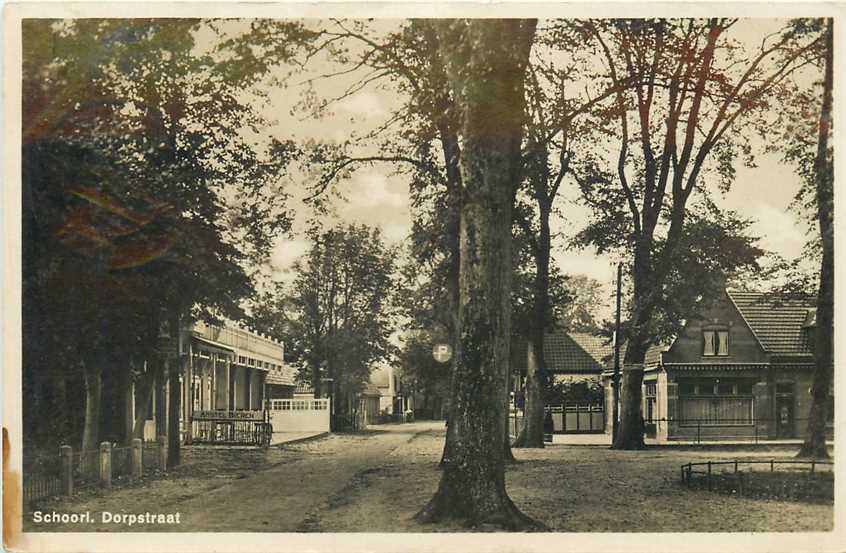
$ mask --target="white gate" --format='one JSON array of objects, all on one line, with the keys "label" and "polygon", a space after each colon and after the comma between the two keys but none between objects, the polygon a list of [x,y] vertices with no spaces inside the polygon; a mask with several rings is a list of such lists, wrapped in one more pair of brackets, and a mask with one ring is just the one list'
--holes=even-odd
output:
[{"label": "white gate", "polygon": [[269,419],[274,433],[279,432],[328,432],[330,428],[330,410],[329,399],[274,399],[266,401],[266,408],[269,414]]}]

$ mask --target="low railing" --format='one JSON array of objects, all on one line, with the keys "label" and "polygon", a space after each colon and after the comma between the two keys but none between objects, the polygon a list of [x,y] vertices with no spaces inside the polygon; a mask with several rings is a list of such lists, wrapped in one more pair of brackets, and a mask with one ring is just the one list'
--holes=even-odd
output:
[{"label": "low railing", "polygon": [[[724,440],[728,439],[757,442],[764,440],[783,439],[797,439],[797,428],[805,429],[808,418],[791,418],[788,423],[772,417],[718,418],[713,417],[703,418],[662,418],[648,419],[644,420],[644,429],[648,436],[654,436],[660,425],[674,425],[675,430],[670,437],[671,440],[690,440],[700,444],[703,440]],[[830,426],[828,432],[834,432]]]},{"label": "low railing", "polygon": [[[738,475],[740,465],[750,465],[749,471],[753,472],[751,466],[763,466],[765,470],[756,472],[776,472],[776,466],[792,466],[807,467],[807,472],[812,474],[820,470],[833,471],[833,462],[821,460],[746,460],[712,461],[685,464],[681,466],[681,483],[690,487],[693,480],[700,476],[706,479],[707,489],[712,490],[713,478],[719,474],[725,474],[726,470],[715,474],[715,467],[727,467],[734,468],[727,473]],[[694,466],[700,469],[695,471]]]},{"label": "low railing", "polygon": [[270,423],[263,420],[239,419],[195,419],[192,421],[191,438],[193,443],[200,443],[230,445],[245,445],[268,446],[273,434],[273,428]]},{"label": "low railing", "polygon": [[25,505],[32,501],[49,497],[61,495],[62,490],[61,467],[61,458],[58,452],[52,455],[43,455],[33,458],[26,455],[26,469],[23,474],[23,500]]},{"label": "low railing", "polygon": [[161,435],[156,442],[144,443],[139,439],[133,440],[131,446],[121,446],[107,442],[102,442],[96,450],[74,451],[72,447],[65,445],[59,447],[56,455],[38,455],[24,454],[23,488],[23,503],[28,508],[36,501],[51,497],[71,495],[75,489],[91,486],[110,487],[114,481],[137,480],[152,472],[165,470],[167,453],[166,438]]}]

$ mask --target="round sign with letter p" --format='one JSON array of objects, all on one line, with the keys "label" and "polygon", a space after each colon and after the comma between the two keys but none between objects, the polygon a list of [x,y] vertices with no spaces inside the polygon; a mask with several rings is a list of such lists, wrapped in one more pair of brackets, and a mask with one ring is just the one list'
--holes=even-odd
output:
[{"label": "round sign with letter p", "polygon": [[452,355],[452,349],[450,345],[445,343],[442,343],[434,345],[433,350],[433,356],[436,361],[440,363],[446,363],[451,359]]}]

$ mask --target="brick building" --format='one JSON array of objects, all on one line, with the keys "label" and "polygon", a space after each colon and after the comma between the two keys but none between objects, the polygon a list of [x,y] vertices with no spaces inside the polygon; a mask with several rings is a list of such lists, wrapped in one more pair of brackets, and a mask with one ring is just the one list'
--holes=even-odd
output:
[{"label": "brick building", "polygon": [[[810,389],[814,366],[813,348],[816,310],[813,304],[794,299],[780,299],[760,293],[727,290],[698,315],[687,321],[679,335],[670,343],[650,347],[645,359],[642,409],[648,435],[664,440],[753,438],[768,439],[802,437],[811,405]],[[607,370],[602,374],[609,413],[612,395],[610,363],[606,360]]]}]

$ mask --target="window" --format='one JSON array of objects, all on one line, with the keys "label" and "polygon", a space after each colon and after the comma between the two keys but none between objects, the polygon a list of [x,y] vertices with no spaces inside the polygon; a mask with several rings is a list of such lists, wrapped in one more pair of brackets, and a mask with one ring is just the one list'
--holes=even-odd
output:
[{"label": "window", "polygon": [[781,395],[792,395],[794,391],[794,382],[780,382],[776,384],[776,394]]},{"label": "window", "polygon": [[734,392],[734,387],[733,383],[729,382],[718,382],[717,387],[717,395],[732,395]]},{"label": "window", "polygon": [[651,424],[655,422],[655,416],[657,411],[656,404],[657,385],[655,382],[645,383],[645,393],[646,405],[645,422]]},{"label": "window", "polygon": [[725,356],[729,355],[728,342],[729,338],[729,334],[727,330],[705,330],[703,333],[703,356]]},{"label": "window", "polygon": [[714,379],[701,379],[696,381],[696,394],[703,396],[709,396],[714,395],[716,382]]},{"label": "window", "polygon": [[684,425],[706,425],[727,426],[752,424],[753,420],[754,399],[751,397],[754,380],[747,378],[705,378],[691,379],[679,379],[680,423]]},{"label": "window", "polygon": [[681,423],[687,425],[709,425],[726,426],[752,424],[753,420],[753,399],[737,397],[725,396],[726,397],[703,398],[684,398],[680,403]]}]

